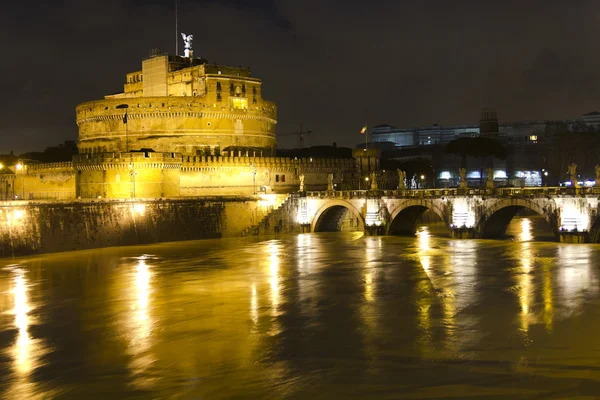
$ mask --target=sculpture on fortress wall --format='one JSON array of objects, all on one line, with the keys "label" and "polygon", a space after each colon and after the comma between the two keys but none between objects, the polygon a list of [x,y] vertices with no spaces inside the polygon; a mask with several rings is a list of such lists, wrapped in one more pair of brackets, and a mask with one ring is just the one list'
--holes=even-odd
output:
[{"label": "sculpture on fortress wall", "polygon": [[329,173],[331,174],[328,174],[328,182],[327,189],[328,191],[332,191],[334,190],[333,185],[333,174]]},{"label": "sculpture on fortress wall", "polygon": [[398,178],[398,189],[401,190],[405,190],[406,188],[406,172],[403,171],[399,169],[397,170]]},{"label": "sculpture on fortress wall", "polygon": [[486,185],[488,189],[493,189],[494,187],[493,174],[493,170],[492,168],[488,168],[487,171],[487,180]]},{"label": "sculpture on fortress wall", "polygon": [[467,187],[466,172],[468,171],[464,168],[460,168],[459,171],[460,179],[460,183],[459,188],[462,189],[466,189]]},{"label": "sculpture on fortress wall", "polygon": [[579,188],[577,173],[577,164],[573,163],[569,165],[568,170],[572,187],[577,188]]},{"label": "sculpture on fortress wall", "polygon": [[370,189],[373,190],[378,190],[377,177],[375,171],[371,172],[370,183]]},{"label": "sculpture on fortress wall", "polygon": [[299,175],[300,184],[299,188],[299,192],[304,192],[305,190],[304,185],[305,177],[302,173],[301,175]]},{"label": "sculpture on fortress wall", "polygon": [[595,171],[596,177],[595,179],[597,188],[598,187],[600,187],[600,165],[596,165],[595,167]]}]

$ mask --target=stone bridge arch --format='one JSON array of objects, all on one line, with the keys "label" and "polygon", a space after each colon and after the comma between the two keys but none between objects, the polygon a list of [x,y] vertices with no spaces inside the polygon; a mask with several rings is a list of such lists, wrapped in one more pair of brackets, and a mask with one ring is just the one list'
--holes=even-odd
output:
[{"label": "stone bridge arch", "polygon": [[348,211],[357,218],[359,231],[365,232],[365,223],[364,218],[361,213],[352,203],[342,200],[328,200],[317,210],[311,222],[311,232],[332,232],[341,230],[341,225]]},{"label": "stone bridge arch", "polygon": [[417,220],[425,211],[429,210],[435,213],[443,221],[447,228],[449,228],[449,219],[444,209],[444,201],[440,199],[436,200],[426,199],[406,199],[394,203],[390,213],[389,223],[387,224],[386,235],[398,234],[403,235],[411,235],[415,233],[416,229],[415,224]]},{"label": "stone bridge arch", "polygon": [[525,208],[530,210],[543,217],[549,225],[557,238],[559,237],[559,223],[555,205],[553,201],[545,198],[529,199],[513,198],[507,199],[499,199],[488,206],[484,206],[483,211],[479,217],[476,225],[477,237],[484,238],[497,238],[504,235],[509,224],[514,217],[521,209]]}]

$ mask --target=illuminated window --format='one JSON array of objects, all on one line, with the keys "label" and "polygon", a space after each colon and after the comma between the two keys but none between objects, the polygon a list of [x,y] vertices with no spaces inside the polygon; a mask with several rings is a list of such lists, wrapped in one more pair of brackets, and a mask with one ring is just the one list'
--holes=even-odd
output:
[{"label": "illuminated window", "polygon": [[232,108],[236,109],[240,109],[244,110],[248,108],[248,101],[246,98],[234,97],[230,97],[230,103]]},{"label": "illuminated window", "polygon": [[536,141],[538,140],[538,136],[536,135],[532,135],[528,138],[532,141]]}]

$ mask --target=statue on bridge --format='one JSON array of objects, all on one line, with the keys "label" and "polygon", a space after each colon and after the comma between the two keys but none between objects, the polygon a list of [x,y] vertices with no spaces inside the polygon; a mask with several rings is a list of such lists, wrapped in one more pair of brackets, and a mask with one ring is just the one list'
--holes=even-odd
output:
[{"label": "statue on bridge", "polygon": [[466,174],[467,170],[465,168],[461,168],[459,169],[460,181],[459,188],[462,189],[467,189],[467,185]]},{"label": "statue on bridge", "polygon": [[397,170],[398,178],[398,189],[401,190],[405,190],[406,188],[406,172],[399,169]]},{"label": "statue on bridge", "polygon": [[570,176],[571,186],[575,188],[580,188],[578,181],[577,170],[577,164],[573,163],[569,165],[568,170]]},{"label": "statue on bridge", "polygon": [[300,176],[299,174],[299,179],[300,183],[299,188],[299,192],[304,192],[305,190],[304,185],[305,177],[302,173]]},{"label": "statue on bridge", "polygon": [[493,173],[493,169],[492,168],[488,168],[487,171],[487,178],[486,187],[489,189],[494,189]]},{"label": "statue on bridge", "polygon": [[333,174],[329,173],[331,174],[328,174],[328,180],[327,191],[332,191],[334,190],[333,181]]},{"label": "statue on bridge", "polygon": [[595,182],[596,187],[600,187],[600,165],[596,165],[595,168],[595,172],[596,176],[595,180],[596,184]]},{"label": "statue on bridge", "polygon": [[370,181],[370,190],[378,190],[377,177],[375,171],[371,172]]}]

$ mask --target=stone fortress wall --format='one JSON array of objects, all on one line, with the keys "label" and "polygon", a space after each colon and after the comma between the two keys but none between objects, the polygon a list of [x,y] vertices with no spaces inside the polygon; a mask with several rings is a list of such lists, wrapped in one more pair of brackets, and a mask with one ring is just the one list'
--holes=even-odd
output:
[{"label": "stone fortress wall", "polygon": [[23,169],[12,174],[0,177],[0,186],[3,200],[23,199],[27,200],[70,199],[78,198],[87,199],[171,198],[182,197],[236,195],[275,194],[298,192],[300,183],[300,175],[304,175],[304,189],[310,191],[326,190],[328,174],[334,174],[337,182],[341,177],[354,171],[354,160],[318,158],[296,159],[280,157],[250,157],[184,156],[174,153],[140,152],[116,153],[82,154],[74,157],[74,162],[25,165]]}]

